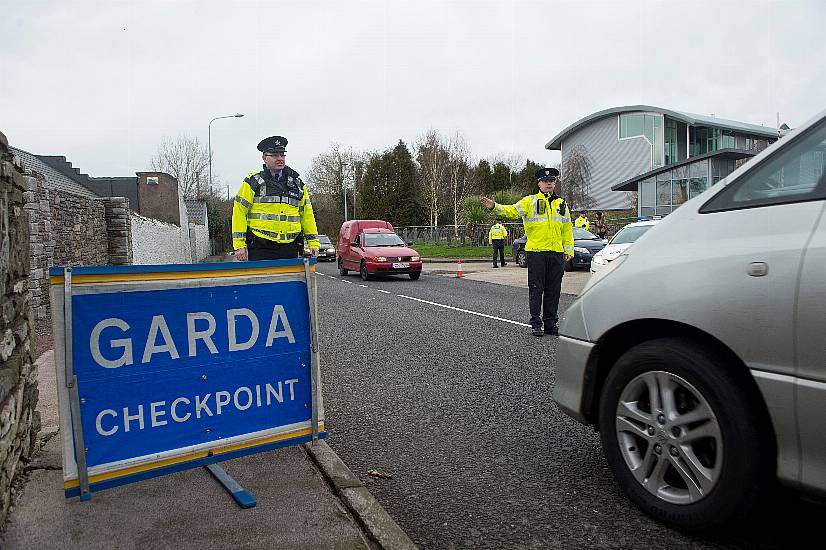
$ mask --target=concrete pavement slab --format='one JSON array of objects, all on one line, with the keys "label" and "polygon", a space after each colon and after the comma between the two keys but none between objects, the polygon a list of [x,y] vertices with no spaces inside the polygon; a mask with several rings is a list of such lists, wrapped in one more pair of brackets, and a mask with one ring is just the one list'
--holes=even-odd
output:
[{"label": "concrete pavement slab", "polygon": [[[463,259],[462,264],[463,278],[485,282],[527,288],[527,269],[510,262],[505,267],[493,268],[489,259]],[[590,277],[590,271],[571,271],[564,274],[562,284],[562,293],[568,294],[579,295]],[[457,270],[457,263],[456,259],[436,261],[431,259],[426,259],[422,269],[426,273],[436,274],[455,278]]]}]

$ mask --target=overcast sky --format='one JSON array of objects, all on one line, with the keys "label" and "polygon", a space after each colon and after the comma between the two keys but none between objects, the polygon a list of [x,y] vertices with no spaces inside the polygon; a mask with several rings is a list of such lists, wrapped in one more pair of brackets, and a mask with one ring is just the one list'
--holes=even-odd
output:
[{"label": "overcast sky", "polygon": [[246,116],[212,123],[213,176],[235,191],[246,173],[261,166],[258,140],[277,133],[289,139],[287,163],[303,174],[314,157],[336,142],[360,151],[388,149],[401,139],[410,144],[432,127],[446,135],[460,130],[476,159],[517,154],[548,165],[559,161],[559,153],[544,150],[544,144],[568,125],[595,111],[620,105],[647,104],[775,127],[777,114],[793,128],[826,107],[826,2],[819,0],[557,2],[551,1],[311,1],[79,1],[0,0],[0,128],[12,145],[36,154],[62,155],[91,176],[129,176],[146,169],[161,140],[185,134],[207,142],[209,119],[239,112]]}]

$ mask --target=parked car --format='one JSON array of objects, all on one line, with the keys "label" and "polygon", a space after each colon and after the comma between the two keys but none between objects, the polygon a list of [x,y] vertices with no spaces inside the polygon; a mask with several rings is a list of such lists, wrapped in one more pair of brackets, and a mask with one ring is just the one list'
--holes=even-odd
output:
[{"label": "parked car", "polygon": [[[317,258],[318,261],[336,261],[336,249],[328,236],[323,234],[319,234],[318,238],[320,246]],[[304,246],[304,255],[309,257],[309,247],[305,239]]]},{"label": "parked car", "polygon": [[618,231],[610,240],[607,245],[602,250],[595,254],[590,263],[590,270],[592,274],[604,267],[623,253],[638,239],[660,221],[660,219],[653,219],[628,224]]},{"label": "parked car", "polygon": [[350,270],[358,271],[364,281],[375,275],[408,274],[412,280],[418,280],[421,274],[422,262],[419,253],[407,246],[395,232],[392,225],[388,222],[380,220],[351,220],[343,223],[339,233],[338,248],[338,266],[341,276],[347,275]]},{"label": "parked car", "polygon": [[[571,271],[576,268],[586,268],[590,267],[593,255],[602,249],[607,241],[588,231],[582,228],[573,227],[574,249],[574,257],[569,261],[565,262],[565,271]],[[514,240],[512,247],[512,254],[515,263],[522,267],[527,267],[526,253],[524,249],[526,244],[526,235]]]},{"label": "parked car", "polygon": [[630,248],[592,276],[578,299],[569,307],[561,323],[553,397],[562,411],[600,431],[602,448],[613,475],[632,502],[654,518],[679,529],[697,532],[717,528],[745,514],[768,496],[774,481],[811,495],[826,496],[826,367],[824,341],[826,290],[826,110],[815,119],[781,139],[708,190],[680,206]]}]

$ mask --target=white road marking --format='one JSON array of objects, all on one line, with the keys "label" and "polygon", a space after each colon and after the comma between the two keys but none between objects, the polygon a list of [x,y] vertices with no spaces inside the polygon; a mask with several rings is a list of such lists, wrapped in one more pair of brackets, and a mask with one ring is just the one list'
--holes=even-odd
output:
[{"label": "white road marking", "polygon": [[390,292],[385,290],[377,289],[377,291],[381,293],[390,294]]},{"label": "white road marking", "polygon": [[366,285],[360,284],[359,286],[363,288],[369,288],[368,285]]},{"label": "white road marking", "polygon": [[399,294],[398,297],[420,302],[435,306],[453,310],[462,312],[483,317],[525,327],[531,327],[531,325],[515,321],[494,316],[482,313],[446,305],[409,296]]},{"label": "white road marking", "polygon": [[348,284],[354,284],[350,281],[349,281],[342,279],[341,281]]}]

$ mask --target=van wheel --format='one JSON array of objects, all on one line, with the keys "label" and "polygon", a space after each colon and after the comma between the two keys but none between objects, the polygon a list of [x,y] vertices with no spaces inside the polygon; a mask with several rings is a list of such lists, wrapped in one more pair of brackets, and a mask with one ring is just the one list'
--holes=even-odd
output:
[{"label": "van wheel", "polygon": [[360,270],[360,274],[363,281],[367,281],[371,278],[368,272],[366,266],[366,264],[363,260],[361,263]]},{"label": "van wheel", "polygon": [[527,267],[526,253],[524,250],[520,250],[517,254],[515,261],[520,267],[525,268]]},{"label": "van wheel", "polygon": [[341,257],[339,257],[337,263],[340,275],[344,276],[348,275],[348,270],[343,268],[342,266],[342,262]]},{"label": "van wheel", "polygon": [[421,271],[418,271],[409,273],[410,280],[414,280],[414,281],[419,279],[421,275]]},{"label": "van wheel", "polygon": [[603,452],[618,484],[639,508],[659,521],[685,531],[708,531],[748,514],[770,483],[774,466],[771,429],[749,390],[749,379],[733,365],[701,344],[677,338],[663,338],[642,343],[623,354],[604,381],[599,406],[599,423]]}]

